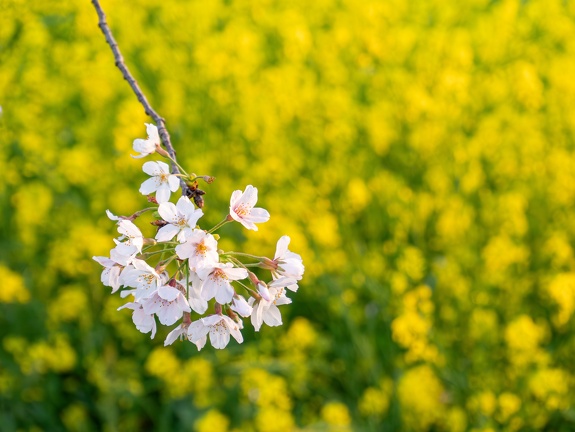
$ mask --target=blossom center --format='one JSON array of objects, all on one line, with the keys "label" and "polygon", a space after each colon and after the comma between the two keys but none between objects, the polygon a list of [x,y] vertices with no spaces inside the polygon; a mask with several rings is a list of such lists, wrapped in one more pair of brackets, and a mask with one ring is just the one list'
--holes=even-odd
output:
[{"label": "blossom center", "polygon": [[215,279],[219,279],[228,280],[228,277],[223,270],[222,270],[218,268],[214,270],[213,274],[213,278]]},{"label": "blossom center", "polygon": [[275,298],[273,300],[273,304],[276,304],[276,301],[282,296],[284,292],[284,288],[280,288],[282,289],[279,289],[275,296]]},{"label": "blossom center", "polygon": [[215,324],[212,327],[213,330],[218,333],[223,334],[227,333],[227,329],[222,319]]},{"label": "blossom center", "polygon": [[248,215],[250,212],[250,208],[244,204],[241,204],[237,206],[235,210],[236,214],[241,217]]},{"label": "blossom center", "polygon": [[196,244],[196,254],[199,255],[205,255],[208,249],[208,248],[203,242]]}]

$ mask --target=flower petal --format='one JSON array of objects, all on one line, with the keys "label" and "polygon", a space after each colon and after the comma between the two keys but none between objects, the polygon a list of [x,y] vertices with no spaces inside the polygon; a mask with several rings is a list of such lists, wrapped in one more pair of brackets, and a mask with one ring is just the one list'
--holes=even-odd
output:
[{"label": "flower petal", "polygon": [[180,228],[175,225],[169,224],[162,227],[160,228],[155,237],[155,239],[159,242],[164,242],[172,240],[175,235],[177,235],[180,230]]},{"label": "flower petal", "polygon": [[170,345],[182,334],[186,332],[186,329],[182,328],[182,324],[180,324],[169,333],[166,338],[164,342],[164,346]]},{"label": "flower petal", "polygon": [[155,143],[160,144],[160,139],[158,131],[158,128],[153,124],[151,124],[145,123],[148,136],[148,140],[154,143],[154,145],[157,144]]},{"label": "flower petal", "polygon": [[202,287],[202,293],[201,293],[203,300],[208,301],[215,297],[217,292],[219,288],[219,284],[212,277],[208,277],[205,281]]},{"label": "flower petal", "polygon": [[179,214],[178,210],[175,204],[168,202],[162,202],[158,208],[158,212],[163,219],[168,222],[174,224],[178,223]]},{"label": "flower petal", "polygon": [[221,304],[226,304],[231,302],[233,297],[234,291],[232,287],[229,282],[223,281],[219,284],[215,297],[217,302]]},{"label": "flower petal", "polygon": [[159,162],[153,161],[148,161],[143,164],[142,170],[147,174],[151,176],[157,176],[161,174],[162,172],[160,168]]},{"label": "flower petal", "polygon": [[227,277],[231,280],[240,280],[244,279],[248,277],[248,273],[246,269],[240,268],[225,268],[223,270]]},{"label": "flower petal", "polygon": [[235,190],[232,194],[230,200],[230,207],[233,208],[239,201],[242,196],[242,191],[240,190]]},{"label": "flower petal", "polygon": [[188,338],[191,342],[195,343],[202,338],[207,335],[210,329],[209,327],[204,325],[201,319],[191,323],[189,327],[187,332]]},{"label": "flower petal", "polygon": [[222,349],[226,347],[230,339],[230,335],[229,331],[220,330],[219,328],[212,327],[209,333],[210,342],[214,348],[218,349]]},{"label": "flower petal", "polygon": [[164,285],[158,288],[158,295],[163,299],[167,301],[173,301],[177,298],[180,293],[180,291],[176,288],[172,287],[168,285]]},{"label": "flower petal", "polygon": [[[187,196],[183,196],[181,197],[180,197],[176,205],[178,211],[187,216],[193,214],[196,210],[195,206],[194,205]],[[198,210],[201,212],[200,208]]]},{"label": "flower petal", "polygon": [[144,195],[148,195],[152,193],[157,190],[158,186],[158,183],[157,178],[153,177],[146,180],[142,183],[140,187],[139,192]]},{"label": "flower petal", "polygon": [[169,189],[173,192],[177,191],[180,185],[180,181],[177,176],[171,175],[168,178]]},{"label": "flower petal", "polygon": [[164,162],[160,161],[156,161],[157,164],[161,172],[166,174],[170,173],[170,169],[168,164]]},{"label": "flower petal", "polygon": [[248,185],[245,190],[242,197],[242,202],[247,204],[249,207],[253,207],[256,203],[258,198],[258,192],[257,188],[253,187],[252,185]]},{"label": "flower petal", "polygon": [[288,251],[288,247],[291,240],[289,236],[285,235],[278,240],[276,248],[276,252],[274,257],[274,261],[284,256],[284,254]]},{"label": "flower petal", "polygon": [[156,192],[156,201],[159,203],[167,202],[169,200],[171,193],[169,186],[165,183],[162,183],[158,188]]},{"label": "flower petal", "polygon": [[281,314],[279,310],[276,306],[272,304],[263,314],[263,319],[266,324],[271,327],[282,325],[282,319]]},{"label": "flower petal", "polygon": [[246,219],[252,222],[257,223],[262,223],[266,222],[270,219],[270,215],[268,211],[262,208],[253,208],[250,212],[248,216],[246,216]]}]

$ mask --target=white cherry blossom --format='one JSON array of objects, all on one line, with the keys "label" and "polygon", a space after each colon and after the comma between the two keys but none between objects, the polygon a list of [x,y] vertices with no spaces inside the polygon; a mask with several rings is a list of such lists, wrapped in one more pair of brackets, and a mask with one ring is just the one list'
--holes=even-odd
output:
[{"label": "white cherry blossom", "polygon": [[[130,220],[118,218],[117,229],[120,234],[123,234],[117,239],[113,239],[117,246],[109,252],[111,259],[124,266],[130,264],[137,254],[141,252],[144,241],[143,235],[137,226]],[[116,217],[110,213],[109,215]]]},{"label": "white cherry blossom", "polygon": [[190,267],[194,272],[197,269],[205,267],[210,267],[217,263],[219,259],[219,256],[217,250],[217,240],[211,235],[202,230],[195,229],[188,235],[186,235],[186,241],[175,248],[176,253],[181,260],[188,259]]},{"label": "white cherry blossom", "polygon": [[134,260],[136,255],[139,253],[137,247],[132,245],[122,243],[115,239],[114,240],[116,243],[116,247],[110,251],[110,255],[111,259],[123,266],[128,266]]},{"label": "white cherry blossom", "polygon": [[260,296],[264,299],[268,301],[272,300],[271,299],[271,295],[269,291],[268,287],[264,282],[260,281],[259,281],[257,285],[257,289]]},{"label": "white cherry blossom", "polygon": [[94,256],[93,259],[104,267],[101,276],[101,281],[104,286],[108,286],[112,288],[112,293],[115,293],[119,289],[121,285],[120,280],[120,276],[121,272],[124,268],[115,261],[109,258],[101,256]]},{"label": "white cherry blossom", "polygon": [[230,204],[230,217],[242,224],[245,228],[256,231],[259,230],[255,223],[262,223],[268,221],[270,217],[268,211],[262,208],[254,208],[257,201],[258,195],[257,189],[251,185],[248,185],[243,193],[241,190],[237,190],[232,193]]},{"label": "white cherry blossom", "polygon": [[208,307],[208,303],[202,296],[202,289],[203,281],[199,278],[195,272],[190,272],[189,281],[186,281],[185,278],[178,282],[187,289],[188,295],[188,302],[192,310],[199,314],[204,314]]},{"label": "white cherry blossom", "polygon": [[120,241],[124,240],[122,243],[127,246],[132,246],[136,247],[137,251],[141,252],[143,246],[144,240],[143,235],[140,230],[132,221],[126,219],[122,219],[118,221],[118,226],[117,230],[122,235],[119,239]]},{"label": "white cherry blossom", "polygon": [[243,337],[240,331],[239,325],[226,315],[215,314],[191,323],[188,329],[188,339],[197,345],[199,351],[205,344],[209,333],[210,342],[215,349],[222,349],[226,347],[230,339],[230,334],[239,343],[243,343]]},{"label": "white cherry blossom", "polygon": [[161,286],[161,287],[142,303],[145,314],[156,314],[161,323],[165,325],[172,325],[178,320],[182,318],[184,312],[192,312],[183,294],[178,289],[167,285]]},{"label": "white cherry blossom", "polygon": [[172,240],[176,234],[178,242],[185,242],[186,237],[190,235],[195,227],[198,220],[203,214],[202,209],[196,209],[192,202],[187,197],[183,196],[178,200],[176,205],[170,202],[161,202],[158,209],[160,215],[168,224],[160,228],[155,237],[157,241],[163,242]]},{"label": "white cherry blossom", "polygon": [[236,294],[233,299],[230,308],[237,313],[243,317],[251,316],[253,309],[247,302],[244,297]]},{"label": "white cherry blossom", "polygon": [[125,268],[121,275],[120,281],[123,285],[135,288],[133,292],[136,302],[149,297],[164,283],[165,276],[159,274],[143,260],[134,259],[131,265]]},{"label": "white cherry blossom", "polygon": [[[288,250],[288,246],[291,238],[285,235],[279,239],[277,243],[275,256],[274,256],[272,273],[275,279],[282,277],[287,277],[298,281],[302,279],[305,268],[303,264],[303,261],[300,255]],[[295,292],[298,288],[298,284],[293,284],[287,287],[287,288]]]},{"label": "white cherry blossom", "polygon": [[136,327],[140,332],[145,333],[151,332],[151,338],[153,339],[155,335],[156,331],[156,322],[153,316],[144,312],[142,305],[135,302],[131,302],[119,307],[118,310],[126,308],[133,310],[132,318],[134,323]]},{"label": "white cherry blossom", "polygon": [[187,324],[182,323],[173,329],[167,336],[164,342],[164,346],[167,346],[173,344],[173,342],[181,336],[184,335],[187,339],[187,333],[189,324],[185,325]]},{"label": "white cherry blossom", "polygon": [[135,139],[133,142],[133,150],[141,154],[139,155],[130,155],[134,158],[142,158],[151,154],[156,151],[156,146],[160,146],[160,139],[157,127],[152,124],[145,123],[148,135],[147,139]]},{"label": "white cherry blossom", "polygon": [[108,209],[107,208],[106,213],[107,215],[110,220],[115,221],[119,221],[121,219],[120,217],[115,215]]},{"label": "white cherry blossom", "polygon": [[215,297],[216,301],[221,304],[225,304],[231,302],[234,294],[234,290],[230,282],[231,281],[244,279],[248,277],[248,273],[246,269],[240,268],[234,268],[232,263],[214,263],[212,267],[202,268],[197,271],[199,277],[203,280],[202,295],[205,300],[210,300]]},{"label": "white cherry blossom", "polygon": [[166,163],[159,161],[150,161],[143,164],[143,171],[153,177],[143,182],[139,190],[144,195],[148,195],[156,191],[156,201],[160,203],[168,201],[172,192],[175,192],[179,187],[179,180],[177,176],[171,174],[169,167]]},{"label": "white cherry blossom", "polygon": [[282,321],[281,314],[278,308],[281,305],[289,304],[293,301],[285,295],[285,287],[291,285],[296,282],[292,279],[286,278],[282,278],[268,283],[267,285],[269,290],[270,299],[268,300],[263,297],[257,301],[252,297],[248,302],[253,308],[251,316],[251,322],[255,330],[259,331],[263,322],[265,322],[270,327],[282,325]]}]

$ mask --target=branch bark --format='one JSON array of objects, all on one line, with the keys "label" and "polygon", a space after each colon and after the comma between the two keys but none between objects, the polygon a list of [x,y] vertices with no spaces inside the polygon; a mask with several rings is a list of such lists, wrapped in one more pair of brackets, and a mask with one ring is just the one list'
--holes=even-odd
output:
[{"label": "branch bark", "polygon": [[[171,166],[171,170],[172,174],[182,174],[174,161],[176,161],[176,152],[171,142],[170,136],[165,125],[165,120],[154,110],[144,94],[136,80],[130,72],[126,64],[116,41],[106,20],[106,16],[98,0],[91,0],[99,18],[98,25],[113,53],[116,67],[121,71],[123,78],[127,81],[140,103],[144,108],[146,114],[153,119],[156,124],[162,144],[172,159]],[[183,195],[190,196],[191,191],[182,179],[180,182]]]}]

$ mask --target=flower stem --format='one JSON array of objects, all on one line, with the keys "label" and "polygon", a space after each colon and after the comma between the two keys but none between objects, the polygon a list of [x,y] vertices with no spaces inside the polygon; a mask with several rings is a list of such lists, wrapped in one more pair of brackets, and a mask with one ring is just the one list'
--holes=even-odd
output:
[{"label": "flower stem", "polygon": [[146,253],[139,255],[142,256],[144,260],[154,255],[159,254],[164,254],[167,250],[165,249],[163,249],[158,251],[146,252]]},{"label": "flower stem", "polygon": [[180,170],[184,175],[185,177],[189,177],[189,175],[179,164],[175,159],[168,155],[168,157]]},{"label": "flower stem", "polygon": [[209,234],[213,232],[221,227],[227,223],[231,221],[227,220],[227,217],[224,219],[213,227],[213,228],[208,231],[208,235]]},{"label": "flower stem", "polygon": [[229,257],[230,261],[238,266],[247,270],[247,269],[246,265],[241,262],[237,259],[233,257]]},{"label": "flower stem", "polygon": [[244,284],[243,283],[239,281],[234,281],[236,282],[242,286],[248,293],[252,294],[257,294],[257,292]]},{"label": "flower stem", "polygon": [[266,258],[265,257],[255,256],[255,255],[244,253],[231,251],[229,252],[225,252],[221,255],[234,255],[246,257],[260,261],[261,261]]},{"label": "flower stem", "polygon": [[134,220],[142,214],[148,211],[152,210],[156,210],[159,208],[157,207],[150,207],[146,208],[136,212],[127,218],[132,221]]}]

